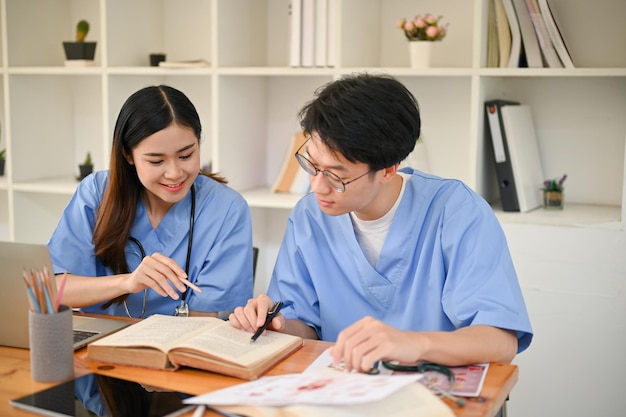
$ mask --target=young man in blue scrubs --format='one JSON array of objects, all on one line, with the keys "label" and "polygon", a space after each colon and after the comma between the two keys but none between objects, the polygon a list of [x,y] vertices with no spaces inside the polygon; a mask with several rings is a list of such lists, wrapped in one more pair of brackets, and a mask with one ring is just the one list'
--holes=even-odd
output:
[{"label": "young man in blue scrubs", "polygon": [[420,134],[420,115],[416,99],[401,83],[389,76],[361,74],[344,77],[325,86],[300,112],[301,126],[309,138],[296,156],[302,168],[309,173],[313,192],[302,198],[291,213],[267,293],[234,310],[229,319],[237,327],[253,332],[263,324],[275,300],[283,300],[284,308],[267,328],[308,338],[337,341],[331,352],[337,362],[343,360],[348,369],[369,370],[378,360],[396,360],[407,364],[423,360],[450,366],[483,362],[509,362],[531,343],[532,331],[525,305],[503,231],[492,210],[485,200],[460,181],[442,178],[399,165],[413,149]]}]

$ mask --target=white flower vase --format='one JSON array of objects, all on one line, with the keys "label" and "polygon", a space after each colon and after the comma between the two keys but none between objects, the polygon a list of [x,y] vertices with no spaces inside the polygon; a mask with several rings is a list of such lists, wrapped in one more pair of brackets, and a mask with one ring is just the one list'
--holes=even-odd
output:
[{"label": "white flower vase", "polygon": [[410,63],[410,68],[427,68],[431,67],[431,60],[434,41],[409,41]]}]

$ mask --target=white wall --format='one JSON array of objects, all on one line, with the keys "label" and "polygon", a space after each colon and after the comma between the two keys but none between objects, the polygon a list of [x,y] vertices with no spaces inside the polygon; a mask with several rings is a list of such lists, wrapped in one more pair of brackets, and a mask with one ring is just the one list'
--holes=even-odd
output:
[{"label": "white wall", "polygon": [[514,362],[520,367],[520,379],[510,396],[507,408],[509,417],[569,416],[623,416],[624,376],[626,369],[626,231],[595,228],[537,226],[518,224],[503,224],[507,236],[529,312],[535,335],[533,342],[527,351],[519,355]]}]

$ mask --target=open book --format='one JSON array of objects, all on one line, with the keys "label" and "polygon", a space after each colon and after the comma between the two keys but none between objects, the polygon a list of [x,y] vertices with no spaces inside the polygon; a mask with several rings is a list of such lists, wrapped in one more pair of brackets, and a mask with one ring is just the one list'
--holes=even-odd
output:
[{"label": "open book", "polygon": [[182,366],[186,366],[249,380],[256,379],[303,345],[302,338],[272,331],[268,331],[251,344],[251,333],[233,327],[228,321],[210,317],[181,317],[161,315],[156,314],[89,345],[86,359],[103,362],[152,368],[174,370]]}]

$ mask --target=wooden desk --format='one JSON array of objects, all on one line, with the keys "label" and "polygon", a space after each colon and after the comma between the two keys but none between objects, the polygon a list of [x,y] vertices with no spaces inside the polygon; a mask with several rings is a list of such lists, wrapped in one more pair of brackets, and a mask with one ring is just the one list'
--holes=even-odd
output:
[{"label": "wooden desk", "polygon": [[[242,382],[243,380],[192,369],[181,369],[177,371],[165,371],[115,365],[115,366],[85,360],[86,348],[75,353],[75,374],[78,376],[92,372],[197,395],[210,391],[226,387]],[[34,382],[31,378],[29,355],[29,350],[4,347],[0,347],[0,416],[31,416],[32,414],[10,407],[9,400],[46,388],[55,384]],[[502,406],[518,379],[518,369],[516,365],[494,363],[490,365],[480,398],[468,399],[466,407],[458,408],[446,400],[458,417],[494,417]],[[275,375],[301,372],[332,343],[326,342],[306,340],[303,348],[298,351],[270,371],[267,375]],[[214,415],[207,412],[205,416]]]}]

